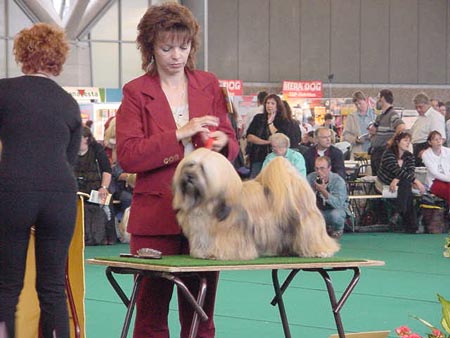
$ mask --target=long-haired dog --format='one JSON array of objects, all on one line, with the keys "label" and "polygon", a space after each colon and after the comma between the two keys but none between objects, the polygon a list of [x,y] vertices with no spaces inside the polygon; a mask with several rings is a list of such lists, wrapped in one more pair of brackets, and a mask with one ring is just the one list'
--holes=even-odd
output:
[{"label": "long-haired dog", "polygon": [[316,205],[316,197],[308,183],[284,157],[278,157],[272,160],[254,180],[242,182],[232,165],[223,155],[203,148],[199,148],[180,161],[175,173],[173,183],[174,198],[173,207],[176,212],[178,222],[189,242],[191,257],[226,260],[242,260],[253,259],[259,256],[279,256],[330,257],[339,250],[339,244],[327,234],[324,218]]}]

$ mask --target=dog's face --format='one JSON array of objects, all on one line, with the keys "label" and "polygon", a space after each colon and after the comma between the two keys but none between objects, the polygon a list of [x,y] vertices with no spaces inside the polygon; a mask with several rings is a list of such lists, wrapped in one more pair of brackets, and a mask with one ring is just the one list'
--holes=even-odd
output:
[{"label": "dog's face", "polygon": [[173,206],[176,211],[181,210],[188,210],[212,199],[216,200],[218,196],[233,200],[235,196],[238,196],[241,188],[241,181],[233,166],[223,155],[204,148],[200,148],[191,153],[180,162],[176,169],[173,181],[173,187],[174,195]]}]

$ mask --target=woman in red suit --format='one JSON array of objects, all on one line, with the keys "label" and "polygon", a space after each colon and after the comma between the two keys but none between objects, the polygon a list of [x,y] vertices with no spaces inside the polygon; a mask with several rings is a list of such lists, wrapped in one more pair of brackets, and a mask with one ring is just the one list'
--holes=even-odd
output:
[{"label": "woman in red suit", "polygon": [[[232,161],[237,155],[239,148],[227,115],[225,101],[216,77],[210,73],[194,70],[195,55],[199,46],[199,26],[192,14],[187,8],[176,3],[167,3],[157,6],[150,6],[138,25],[137,43],[142,55],[142,66],[146,74],[126,84],[123,90],[123,100],[117,115],[116,127],[118,160],[125,171],[138,173],[128,226],[131,237],[130,247],[132,253],[143,247],[154,248],[167,255],[189,253],[188,245],[178,225],[171,205],[172,201],[171,182],[177,165],[184,155],[199,147],[205,146],[207,140],[212,139],[211,149],[222,153]],[[167,318],[173,287],[171,282],[161,279],[146,279],[142,283],[137,302],[137,311],[134,332],[134,338],[169,337]],[[208,282],[205,309],[210,320],[200,323],[198,337],[210,338],[215,336],[213,317],[214,303],[218,277],[218,273],[207,273]],[[192,307],[179,295],[179,314],[181,326],[180,338],[188,336],[193,313]],[[195,285],[187,285],[191,290],[196,294]]]}]

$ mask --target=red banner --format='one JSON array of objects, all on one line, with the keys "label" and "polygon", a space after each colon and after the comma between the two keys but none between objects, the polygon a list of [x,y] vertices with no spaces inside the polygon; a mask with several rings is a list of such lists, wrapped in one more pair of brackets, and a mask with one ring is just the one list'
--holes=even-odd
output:
[{"label": "red banner", "polygon": [[243,84],[242,80],[219,80],[220,87],[221,86],[226,87],[228,90],[231,96],[240,95],[244,94],[243,93]]},{"label": "red banner", "polygon": [[283,89],[283,96],[287,99],[292,98],[290,99],[297,98],[323,98],[323,92],[322,87],[323,89],[322,81],[283,81],[282,87]]}]

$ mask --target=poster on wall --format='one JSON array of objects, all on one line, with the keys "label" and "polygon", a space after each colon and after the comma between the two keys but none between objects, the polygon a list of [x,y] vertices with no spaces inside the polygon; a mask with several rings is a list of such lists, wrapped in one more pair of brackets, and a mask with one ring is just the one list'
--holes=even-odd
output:
[{"label": "poster on wall", "polygon": [[83,125],[88,120],[94,121],[93,122],[91,129],[95,139],[99,141],[104,139],[104,132],[105,124],[111,117],[115,115],[121,103],[79,103]]}]

